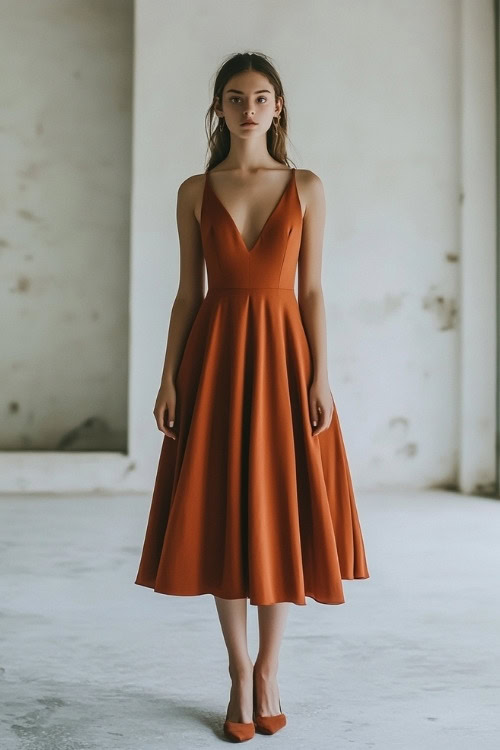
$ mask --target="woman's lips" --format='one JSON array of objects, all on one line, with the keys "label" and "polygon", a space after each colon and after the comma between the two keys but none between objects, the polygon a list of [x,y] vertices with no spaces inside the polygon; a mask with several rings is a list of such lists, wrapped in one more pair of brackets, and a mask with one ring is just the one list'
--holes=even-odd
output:
[{"label": "woman's lips", "polygon": [[247,126],[245,127],[257,125],[257,123],[253,122],[244,122],[246,123],[242,123],[241,126]]}]

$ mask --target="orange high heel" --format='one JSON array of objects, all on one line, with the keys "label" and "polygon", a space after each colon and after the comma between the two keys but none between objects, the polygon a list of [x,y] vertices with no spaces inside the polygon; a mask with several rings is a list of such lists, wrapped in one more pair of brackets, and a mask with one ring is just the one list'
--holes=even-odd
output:
[{"label": "orange high heel", "polygon": [[280,702],[280,714],[268,716],[263,716],[255,715],[254,720],[256,731],[265,734],[273,734],[286,725],[286,715],[282,711]]},{"label": "orange high heel", "polygon": [[226,719],[223,728],[225,736],[236,742],[240,742],[248,740],[254,737],[255,733],[255,726],[253,721],[248,723],[234,722]]},{"label": "orange high heel", "polygon": [[[254,710],[254,722],[256,731],[257,731],[263,734],[273,734],[286,725],[286,715],[282,713],[281,702],[279,702],[280,712],[279,714],[268,716],[257,715]],[[256,702],[256,697],[255,682],[254,685],[253,691],[254,697],[254,706]]]}]

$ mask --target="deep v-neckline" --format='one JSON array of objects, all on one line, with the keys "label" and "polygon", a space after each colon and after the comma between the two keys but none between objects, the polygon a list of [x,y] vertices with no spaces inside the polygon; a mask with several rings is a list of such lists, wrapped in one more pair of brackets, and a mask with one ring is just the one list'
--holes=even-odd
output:
[{"label": "deep v-neckline", "polygon": [[211,184],[210,170],[206,174],[206,178],[205,182],[219,206],[220,206],[230,221],[233,228],[242,246],[248,254],[252,253],[260,241],[265,231],[267,226],[284,200],[295,178],[295,168],[290,168],[291,175],[283,192],[265,222],[260,231],[256,240],[250,249],[248,247],[232,216],[217,195]]}]

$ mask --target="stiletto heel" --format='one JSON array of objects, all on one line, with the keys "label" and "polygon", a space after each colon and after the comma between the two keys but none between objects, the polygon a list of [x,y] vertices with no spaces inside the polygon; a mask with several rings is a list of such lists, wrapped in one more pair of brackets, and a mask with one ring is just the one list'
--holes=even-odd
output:
[{"label": "stiletto heel", "polygon": [[223,728],[225,736],[233,741],[238,742],[246,741],[254,737],[255,731],[254,721],[246,723],[230,721],[226,719]]},{"label": "stiletto heel", "polygon": [[[253,738],[255,734],[255,726],[253,720],[249,722],[240,722],[232,721],[227,719],[227,714],[229,711],[229,705],[226,714],[226,718],[223,727],[223,734],[229,739],[235,742],[242,742]],[[229,669],[230,675],[232,671]]]},{"label": "stiletto heel", "polygon": [[[280,713],[276,715],[266,716],[257,715],[254,709],[254,722],[256,731],[265,734],[273,734],[286,725],[286,715],[282,712],[281,703],[279,700]],[[255,682],[254,684],[253,691],[254,707],[256,703],[256,697]]]},{"label": "stiletto heel", "polygon": [[255,715],[254,719],[256,730],[264,734],[273,734],[286,725],[286,715],[282,711],[280,701],[280,713],[276,715],[264,716]]}]

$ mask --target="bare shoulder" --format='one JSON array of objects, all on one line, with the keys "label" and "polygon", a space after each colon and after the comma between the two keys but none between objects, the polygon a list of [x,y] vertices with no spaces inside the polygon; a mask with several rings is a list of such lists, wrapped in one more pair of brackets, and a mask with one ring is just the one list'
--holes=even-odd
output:
[{"label": "bare shoulder", "polygon": [[205,173],[200,173],[188,177],[182,182],[180,184],[178,188],[178,193],[179,197],[187,198],[196,196],[199,191],[203,186],[205,178]]},{"label": "bare shoulder", "polygon": [[178,197],[178,205],[180,210],[194,214],[199,223],[199,217],[201,206],[202,196],[206,175],[204,171],[203,173],[192,175],[188,177],[179,185],[177,193]]},{"label": "bare shoulder", "polygon": [[304,214],[314,206],[322,206],[324,202],[324,187],[321,179],[317,174],[310,170],[304,169],[296,169],[296,176],[297,189],[301,203],[304,208]]},{"label": "bare shoulder", "polygon": [[318,192],[323,192],[323,184],[321,178],[317,174],[310,170],[304,169],[296,169],[297,182],[306,194]]}]

